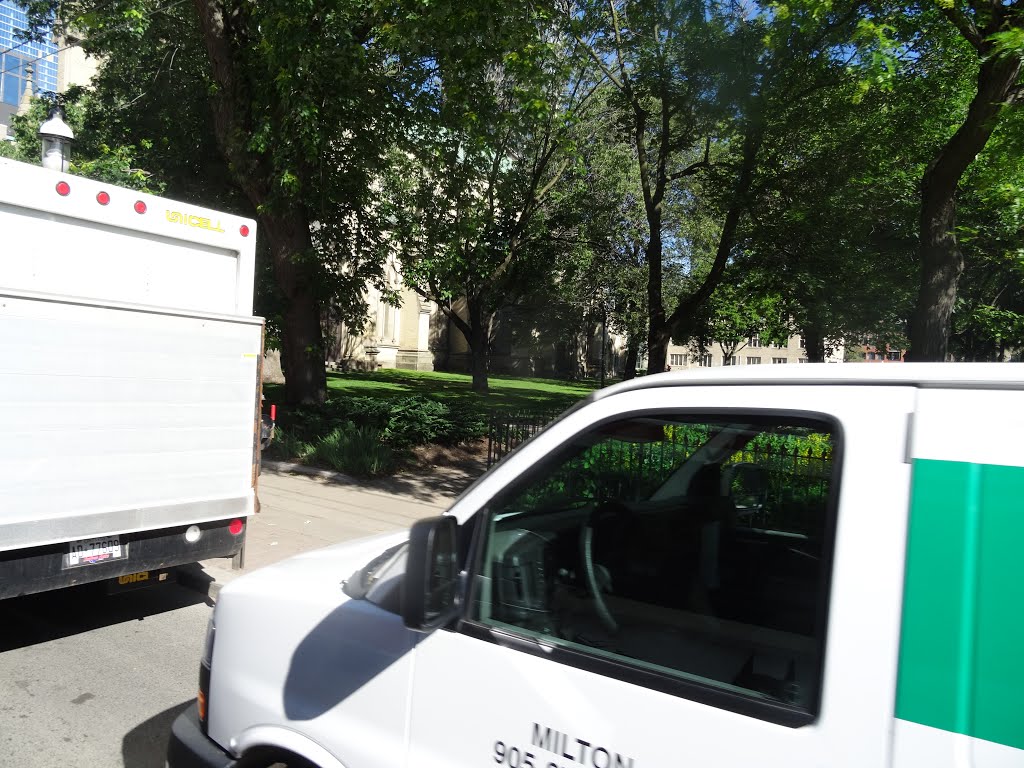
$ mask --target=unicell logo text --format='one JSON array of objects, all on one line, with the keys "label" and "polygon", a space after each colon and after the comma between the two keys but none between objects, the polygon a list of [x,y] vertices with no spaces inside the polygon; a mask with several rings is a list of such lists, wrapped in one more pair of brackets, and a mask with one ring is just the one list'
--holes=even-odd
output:
[{"label": "unicell logo text", "polygon": [[224,232],[222,227],[220,221],[212,222],[210,218],[193,215],[178,211],[165,210],[166,219],[170,222],[191,227],[204,229],[215,232]]}]

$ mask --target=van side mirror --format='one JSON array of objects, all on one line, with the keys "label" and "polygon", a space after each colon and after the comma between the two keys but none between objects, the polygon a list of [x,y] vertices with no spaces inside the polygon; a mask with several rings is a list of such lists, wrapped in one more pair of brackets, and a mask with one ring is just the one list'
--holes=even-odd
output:
[{"label": "van side mirror", "polygon": [[447,624],[457,613],[458,570],[457,561],[457,524],[454,518],[446,516],[418,520],[411,528],[406,558],[406,569],[402,583],[401,606],[403,621],[408,628],[418,631],[428,631]]}]

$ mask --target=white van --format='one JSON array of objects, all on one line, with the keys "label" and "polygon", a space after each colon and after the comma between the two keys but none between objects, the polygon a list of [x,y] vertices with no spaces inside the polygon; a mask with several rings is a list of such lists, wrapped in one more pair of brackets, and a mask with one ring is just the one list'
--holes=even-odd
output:
[{"label": "white van", "polygon": [[883,766],[1024,766],[1024,368],[1012,365],[909,365],[728,368],[651,376],[598,391],[486,474],[443,517],[422,521],[403,534],[341,545],[297,557],[239,579],[221,591],[208,637],[198,705],[175,721],[168,765],[466,768],[587,768]]}]

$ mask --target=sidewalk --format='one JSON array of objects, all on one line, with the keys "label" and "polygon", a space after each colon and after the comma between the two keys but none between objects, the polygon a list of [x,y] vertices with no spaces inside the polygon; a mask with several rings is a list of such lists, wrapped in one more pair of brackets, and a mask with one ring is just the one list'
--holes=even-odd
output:
[{"label": "sidewalk", "polygon": [[233,571],[230,560],[218,559],[204,561],[179,573],[179,578],[215,598],[221,586],[246,573],[300,553],[344,541],[410,527],[415,520],[443,513],[460,492],[476,478],[474,472],[456,469],[438,468],[430,475],[401,475],[379,480],[360,480],[337,473],[311,469],[303,466],[264,461],[258,492],[262,511],[248,519],[244,569]]}]

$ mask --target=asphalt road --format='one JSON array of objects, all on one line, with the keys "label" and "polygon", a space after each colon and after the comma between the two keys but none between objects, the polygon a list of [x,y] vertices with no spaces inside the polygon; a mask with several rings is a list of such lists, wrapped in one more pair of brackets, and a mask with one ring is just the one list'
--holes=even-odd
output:
[{"label": "asphalt road", "polygon": [[110,596],[94,585],[12,599],[0,603],[0,766],[15,768],[51,768],[62,765],[127,766],[131,768],[162,768],[171,721],[192,701],[196,689],[198,665],[211,603],[201,593],[176,584],[167,584]]}]

